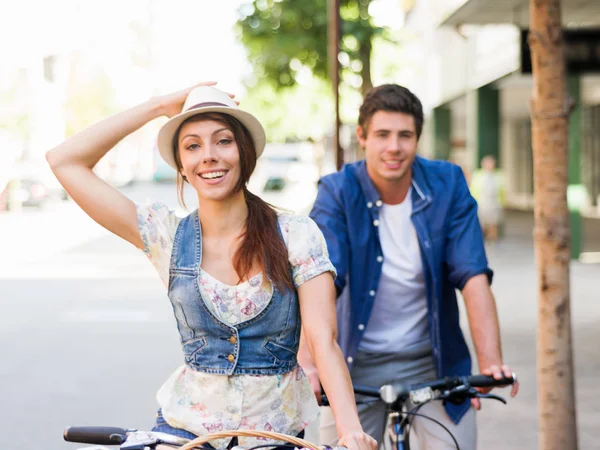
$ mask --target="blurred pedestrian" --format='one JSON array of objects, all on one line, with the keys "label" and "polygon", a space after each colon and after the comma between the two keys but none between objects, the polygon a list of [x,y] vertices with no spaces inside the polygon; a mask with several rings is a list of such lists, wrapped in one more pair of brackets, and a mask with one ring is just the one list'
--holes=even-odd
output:
[{"label": "blurred pedestrian", "polygon": [[[459,314],[455,290],[459,288],[464,299],[480,372],[498,378],[512,375],[512,371],[503,361],[496,304],[490,288],[493,273],[488,266],[474,200],[470,194],[461,168],[445,161],[431,161],[416,155],[424,120],[421,101],[406,88],[391,84],[376,87],[367,94],[360,108],[356,133],[366,159],[345,166],[338,172],[320,179],[318,194],[311,215],[323,232],[337,273],[339,341],[355,383],[372,386],[393,382],[423,383],[441,377],[470,374],[472,361],[459,324]],[[440,421],[457,437],[461,449],[472,450],[477,446],[475,412],[467,400],[459,404],[432,402],[423,406],[419,412]],[[411,449],[455,449],[454,444],[444,429],[432,421],[416,417],[412,419]],[[379,402],[358,405],[363,429],[376,438],[382,437],[386,418],[386,404]],[[318,377],[326,375],[313,367],[308,352],[302,351],[300,362],[308,373],[315,391],[319,389]],[[335,437],[330,423],[321,422],[322,443]],[[473,399],[472,404],[477,410],[480,406],[479,399]]]},{"label": "blurred pedestrian", "polygon": [[499,229],[503,220],[503,210],[505,194],[504,187],[503,175],[501,170],[496,168],[496,160],[493,156],[489,155],[481,159],[481,169],[475,170],[471,178],[470,189],[471,193],[478,203],[478,216],[485,238],[491,241],[496,241],[499,236]]},{"label": "blurred pedestrian", "polygon": [[[274,431],[294,435],[302,434],[305,426],[319,414],[309,381],[297,364],[301,325],[308,345],[322,375],[323,384],[331,399],[342,444],[353,450],[374,450],[376,442],[363,432],[358,417],[348,371],[336,339],[334,269],[328,257],[323,235],[310,218],[279,214],[261,199],[249,192],[246,185],[265,146],[265,131],[254,115],[240,109],[226,93],[205,85],[154,98],[90,127],[50,151],[46,156],[58,180],[83,210],[98,223],[143,251],[154,265],[167,288],[179,330],[185,361],[167,380],[156,395],[160,405],[154,430],[192,439],[216,431],[237,429]],[[170,117],[158,134],[159,155],[177,171],[181,200],[185,181],[195,188],[200,208],[182,219],[163,203],[137,204],[99,178],[92,169],[113,146],[151,120],[163,116]],[[241,446],[265,445],[264,438],[238,438]],[[235,444],[235,438],[210,441],[217,449]]]}]

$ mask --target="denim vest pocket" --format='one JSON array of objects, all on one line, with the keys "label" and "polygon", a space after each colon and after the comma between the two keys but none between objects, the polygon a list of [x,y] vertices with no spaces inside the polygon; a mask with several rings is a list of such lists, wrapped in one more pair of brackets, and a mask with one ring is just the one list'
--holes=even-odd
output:
[{"label": "denim vest pocket", "polygon": [[264,343],[263,346],[267,352],[268,352],[279,362],[283,362],[288,363],[296,360],[296,352],[293,350],[267,339]]},{"label": "denim vest pocket", "polygon": [[183,349],[185,360],[189,365],[195,363],[195,358],[197,354],[203,350],[206,346],[206,338],[207,337],[204,336],[188,341],[183,344]]}]

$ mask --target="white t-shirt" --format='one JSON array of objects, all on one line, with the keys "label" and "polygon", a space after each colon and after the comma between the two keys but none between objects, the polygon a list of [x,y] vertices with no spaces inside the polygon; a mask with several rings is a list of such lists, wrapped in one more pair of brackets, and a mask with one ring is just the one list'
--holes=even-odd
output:
[{"label": "white t-shirt", "polygon": [[412,208],[410,188],[403,202],[396,205],[382,204],[379,216],[379,234],[383,255],[382,272],[371,315],[359,347],[360,351],[376,353],[395,353],[430,341],[427,311],[426,289],[419,245],[415,229],[411,219]]}]

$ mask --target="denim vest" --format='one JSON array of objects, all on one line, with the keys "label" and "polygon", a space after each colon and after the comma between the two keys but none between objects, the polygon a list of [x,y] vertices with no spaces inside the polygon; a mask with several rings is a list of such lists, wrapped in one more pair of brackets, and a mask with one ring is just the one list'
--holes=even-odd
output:
[{"label": "denim vest", "polygon": [[181,220],[176,232],[171,256],[168,295],[173,308],[179,331],[186,364],[194,370],[208,373],[229,375],[238,374],[258,374],[273,375],[289,372],[296,367],[301,326],[297,291],[280,292],[273,284],[273,294],[271,300],[264,310],[250,320],[234,325],[229,325],[216,318],[206,305],[200,293],[198,280],[202,254],[202,241],[199,217],[197,211]]}]

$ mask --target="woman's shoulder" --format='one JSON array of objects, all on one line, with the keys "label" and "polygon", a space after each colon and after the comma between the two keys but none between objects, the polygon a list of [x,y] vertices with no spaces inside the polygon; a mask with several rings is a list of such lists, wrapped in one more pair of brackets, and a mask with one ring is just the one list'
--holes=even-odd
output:
[{"label": "woman's shoulder", "polygon": [[313,224],[315,223],[309,216],[305,215],[286,212],[278,212],[278,220],[280,225],[291,225],[293,226],[303,224],[301,225],[307,226],[307,224]]},{"label": "woman's shoulder", "polygon": [[159,201],[148,200],[144,202],[136,204],[138,227],[140,234],[145,245],[145,250],[148,254],[152,247],[159,244],[162,251],[166,250],[170,251],[176,230],[183,217],[180,212]]},{"label": "woman's shoulder", "polygon": [[136,208],[138,216],[138,221],[145,220],[143,221],[161,222],[167,225],[177,225],[185,215],[177,210],[170,207],[166,204],[162,202],[153,200],[147,200],[144,202],[136,203]]},{"label": "woman's shoulder", "polygon": [[328,251],[324,237],[317,225],[310,217],[302,215],[292,214],[279,214],[279,222],[283,238],[288,250],[288,258],[293,271],[294,284],[298,286],[312,278],[324,272],[332,272],[335,278],[335,269],[331,263],[328,255]]},{"label": "woman's shoulder", "polygon": [[318,227],[314,221],[308,216],[304,215],[289,213],[278,213],[278,221],[282,234],[293,234],[302,233],[300,234],[308,233],[312,234],[315,232],[319,231]]},{"label": "woman's shoulder", "polygon": [[317,224],[308,216],[297,214],[279,214],[278,219],[281,232],[289,252],[304,248],[322,247],[325,241],[322,233]]}]

